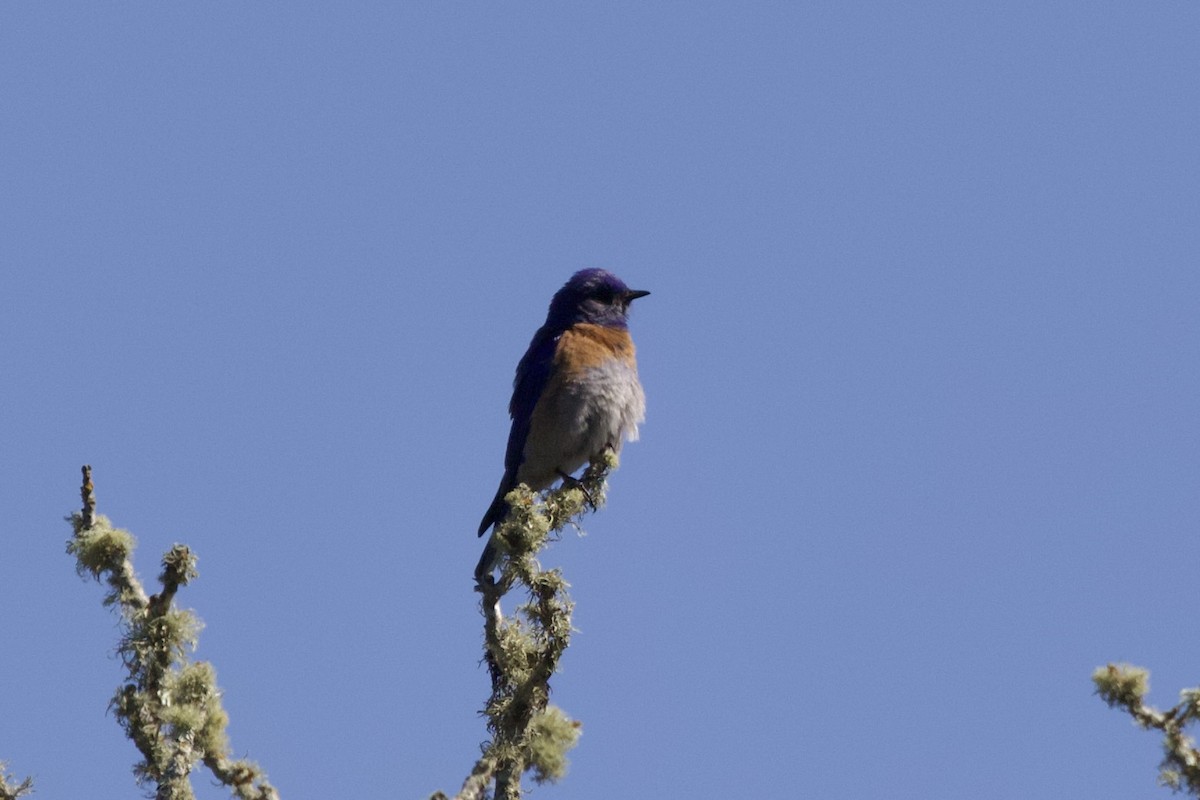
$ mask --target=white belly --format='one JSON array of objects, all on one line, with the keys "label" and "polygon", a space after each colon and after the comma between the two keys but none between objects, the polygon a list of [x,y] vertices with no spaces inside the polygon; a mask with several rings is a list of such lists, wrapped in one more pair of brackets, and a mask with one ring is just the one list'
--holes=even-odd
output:
[{"label": "white belly", "polygon": [[555,394],[555,402],[537,410],[525,448],[525,459],[518,473],[518,479],[536,490],[550,486],[563,473],[571,474],[610,445],[618,453],[624,441],[638,439],[638,426],[645,417],[645,397],[634,366],[626,361],[614,359],[602,365],[587,369],[574,380],[563,384]]}]

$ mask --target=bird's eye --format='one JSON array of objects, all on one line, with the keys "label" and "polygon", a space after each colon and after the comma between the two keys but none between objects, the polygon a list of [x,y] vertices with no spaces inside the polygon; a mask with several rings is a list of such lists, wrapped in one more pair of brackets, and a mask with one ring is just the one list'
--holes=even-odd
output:
[{"label": "bird's eye", "polygon": [[595,298],[600,302],[606,305],[611,305],[615,299],[615,293],[612,287],[608,286],[599,286],[595,293]]}]

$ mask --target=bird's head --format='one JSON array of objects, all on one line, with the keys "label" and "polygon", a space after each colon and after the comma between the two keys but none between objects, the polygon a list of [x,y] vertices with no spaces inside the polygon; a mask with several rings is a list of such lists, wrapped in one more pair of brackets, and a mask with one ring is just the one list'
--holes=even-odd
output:
[{"label": "bird's head", "polygon": [[632,290],[616,276],[604,270],[592,268],[582,270],[574,274],[552,299],[548,315],[547,324],[565,327],[580,322],[622,328],[626,327],[629,307],[632,300],[648,295],[648,291]]}]

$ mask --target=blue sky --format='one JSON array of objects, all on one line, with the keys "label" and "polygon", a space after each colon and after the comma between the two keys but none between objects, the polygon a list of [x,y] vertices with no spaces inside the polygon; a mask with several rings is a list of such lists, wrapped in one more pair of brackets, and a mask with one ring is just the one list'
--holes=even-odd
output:
[{"label": "blue sky", "polygon": [[[0,507],[6,553],[0,564],[5,653],[0,695],[0,758],[37,779],[40,797],[137,798],[129,770],[135,754],[104,707],[120,679],[114,619],[63,552],[83,462],[94,465],[100,510],[139,537],[138,566],[148,580],[173,541],[199,553],[201,578],[179,596],[207,622],[197,657],[213,661],[225,692],[235,753],[259,760],[286,798],[422,796],[459,787],[486,733],[477,712],[488,693],[470,574],[481,546],[473,533],[501,474],[511,375],[552,294],[576,268],[602,266],[654,294],[636,305],[633,321],[649,417],[611,482],[610,505],[546,554],[573,583],[577,627],[553,699],[585,726],[566,781],[536,797],[1164,798],[1154,782],[1158,743],[1091,695],[1090,670],[1113,659],[1150,666],[1157,704],[1200,682],[1192,569],[1200,553],[1200,269],[1200,5],[1045,1],[1033,3],[521,4],[8,3],[0,13]],[[224,795],[200,779],[202,799]]]}]

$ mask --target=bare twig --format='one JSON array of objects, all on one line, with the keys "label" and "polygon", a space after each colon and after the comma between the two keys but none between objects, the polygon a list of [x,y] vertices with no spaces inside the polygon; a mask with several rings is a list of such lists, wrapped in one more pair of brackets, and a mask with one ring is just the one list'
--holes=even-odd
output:
[{"label": "bare twig", "polygon": [[84,465],[82,469],[83,479],[81,489],[82,508],[81,517],[81,524],[84,529],[91,528],[95,522],[95,507],[96,503],[90,465]]}]

